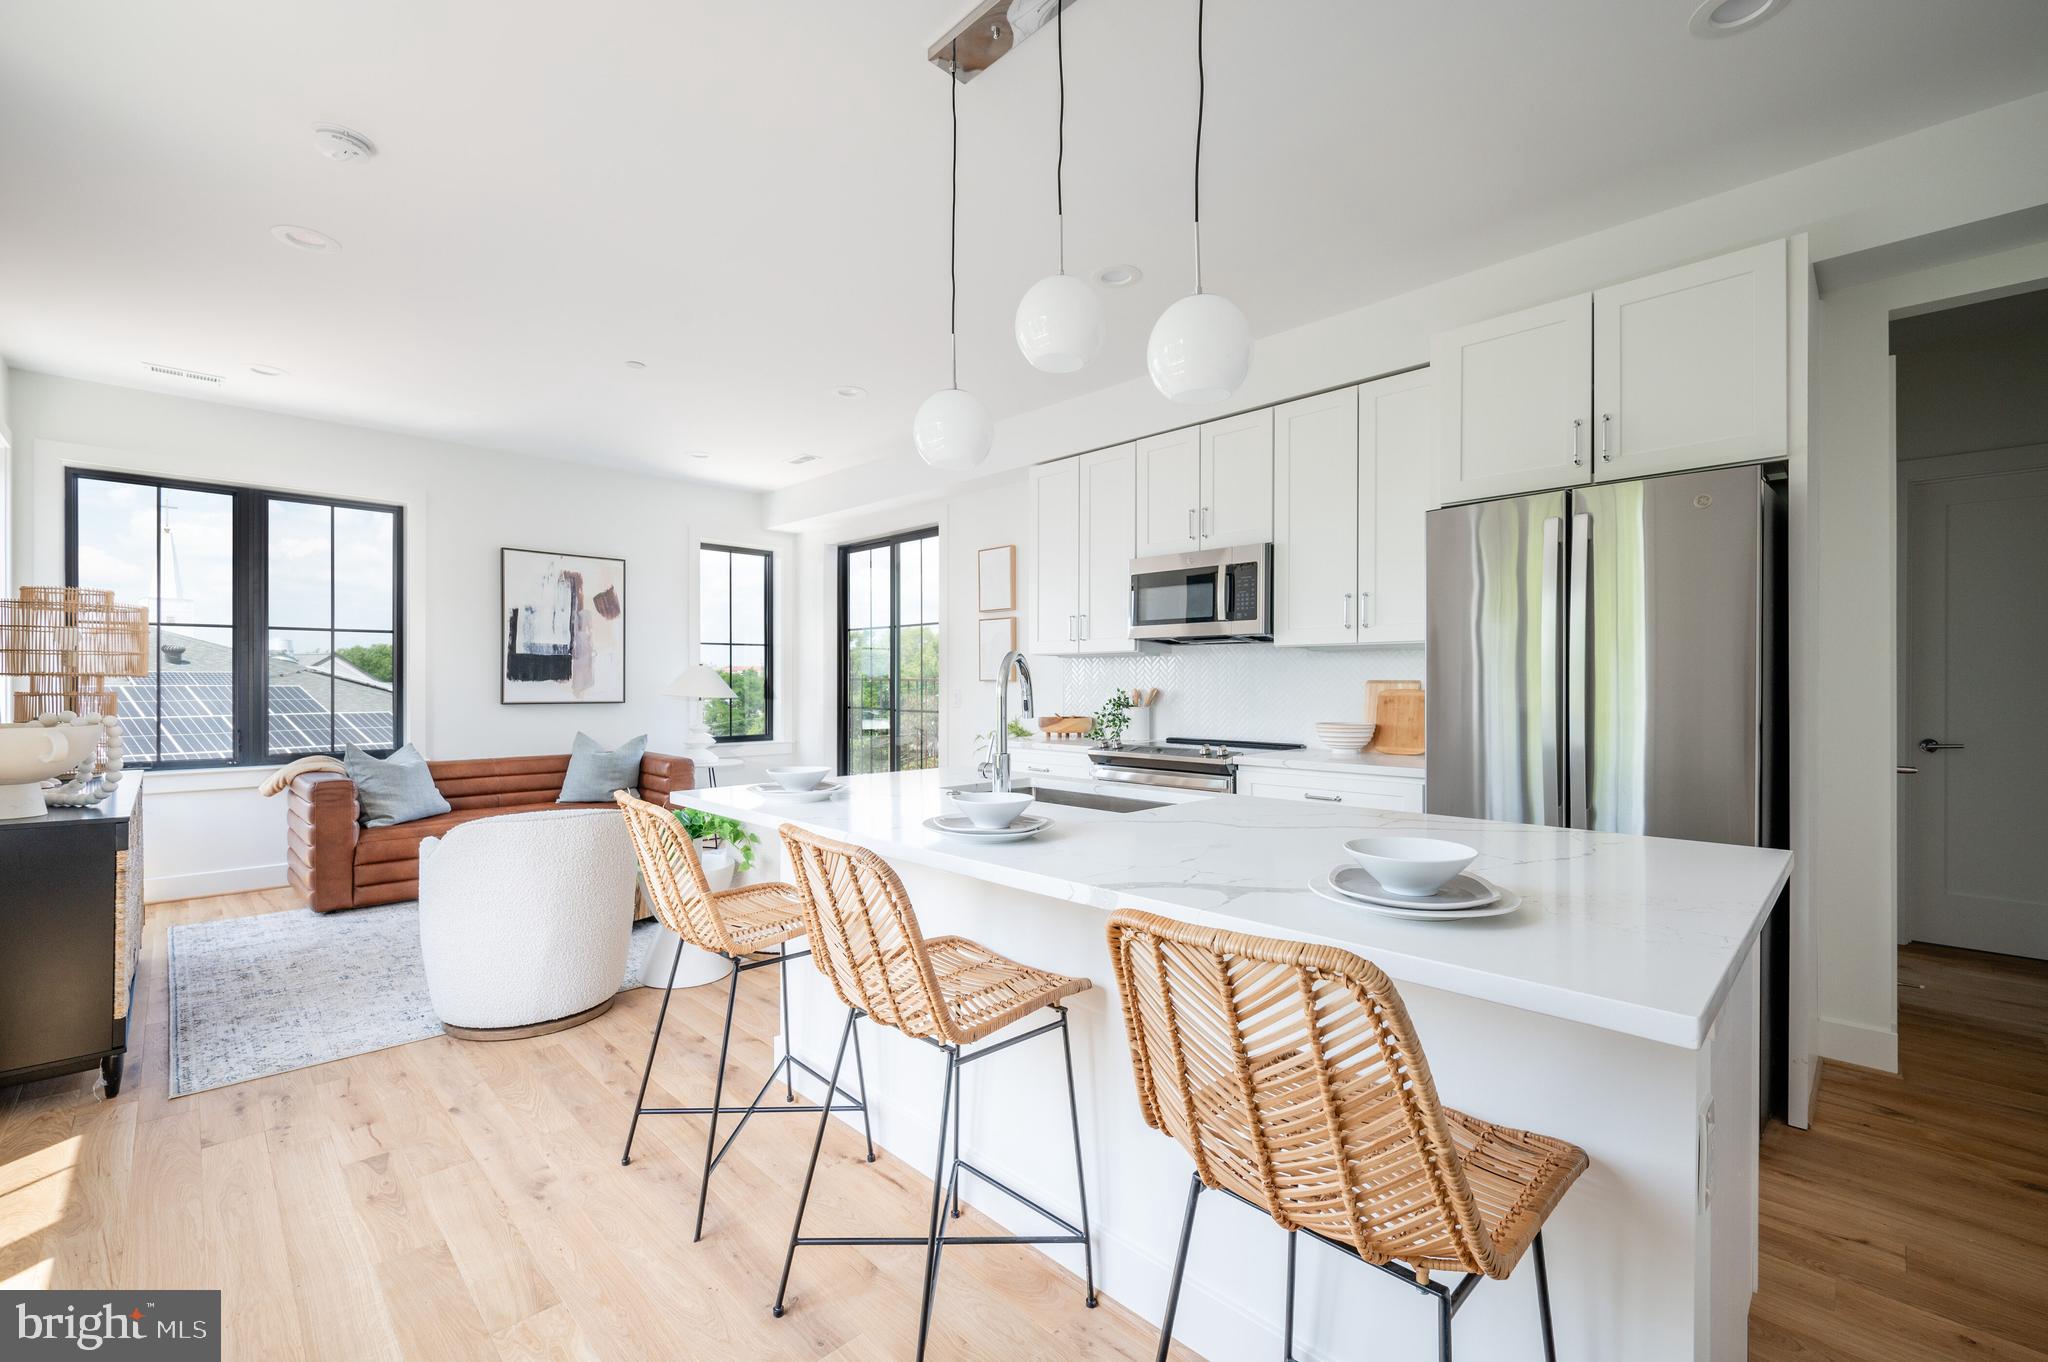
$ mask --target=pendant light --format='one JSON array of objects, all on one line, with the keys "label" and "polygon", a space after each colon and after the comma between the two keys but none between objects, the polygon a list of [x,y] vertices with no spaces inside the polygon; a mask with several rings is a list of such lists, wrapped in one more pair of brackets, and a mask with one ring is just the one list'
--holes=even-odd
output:
[{"label": "pendant light", "polygon": [[1058,153],[1056,163],[1056,211],[1058,226],[1058,272],[1035,283],[1020,300],[1014,323],[1015,341],[1031,366],[1046,373],[1072,373],[1086,366],[1100,350],[1106,335],[1105,311],[1093,289],[1086,282],[1065,273],[1063,187],[1065,110],[1063,32],[1064,3],[1054,0],[1058,80]]},{"label": "pendant light", "polygon": [[959,132],[957,110],[957,41],[953,49],[952,70],[948,72],[952,138],[949,243],[949,336],[951,351],[951,385],[931,395],[920,406],[913,420],[913,440],[919,456],[930,466],[941,468],[964,468],[980,464],[990,452],[993,435],[992,417],[983,402],[958,387],[957,344],[957,244]]},{"label": "pendant light", "polygon": [[1200,226],[1201,149],[1205,104],[1204,37],[1206,0],[1197,0],[1198,22],[1197,45],[1198,107],[1193,188],[1196,291],[1171,305],[1156,322],[1148,342],[1147,367],[1157,389],[1169,399],[1187,403],[1220,401],[1232,395],[1248,374],[1251,356],[1251,330],[1242,312],[1225,297],[1203,292]]}]

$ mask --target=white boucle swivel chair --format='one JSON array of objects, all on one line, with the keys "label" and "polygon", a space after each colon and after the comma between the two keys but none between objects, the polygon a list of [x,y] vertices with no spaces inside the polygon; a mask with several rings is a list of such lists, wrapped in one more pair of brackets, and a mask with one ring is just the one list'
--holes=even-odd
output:
[{"label": "white boucle swivel chair", "polygon": [[432,1003],[447,1033],[467,1040],[513,1039],[577,1026],[609,1010],[623,981],[635,908],[637,857],[620,813],[607,809],[564,809],[491,817],[467,823],[421,843],[419,882],[422,957]]}]

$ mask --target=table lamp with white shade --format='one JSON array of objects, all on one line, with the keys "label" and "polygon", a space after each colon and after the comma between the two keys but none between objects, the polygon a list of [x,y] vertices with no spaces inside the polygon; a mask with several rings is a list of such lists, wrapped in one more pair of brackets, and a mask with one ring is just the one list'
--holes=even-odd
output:
[{"label": "table lamp with white shade", "polygon": [[665,688],[664,694],[698,702],[692,708],[688,727],[683,735],[679,755],[702,761],[714,757],[715,736],[703,725],[703,701],[736,699],[736,694],[718,671],[702,663],[689,667]]}]

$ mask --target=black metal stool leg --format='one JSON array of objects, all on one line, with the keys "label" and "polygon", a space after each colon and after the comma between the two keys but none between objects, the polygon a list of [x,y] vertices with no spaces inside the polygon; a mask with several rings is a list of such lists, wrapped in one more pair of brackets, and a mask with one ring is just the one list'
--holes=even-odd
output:
[{"label": "black metal stool leg", "polygon": [[693,1231],[693,1242],[700,1241],[713,1165],[718,1121],[736,1003],[736,996],[740,973],[737,959],[731,961],[727,1004],[711,1109],[708,1115],[707,1134],[698,1206]]},{"label": "black metal stool leg", "polygon": [[1545,1362],[1555,1362],[1556,1355],[1547,1279],[1546,1262],[1542,1235],[1539,1231],[1533,1241],[1534,1269]]},{"label": "black metal stool leg", "polygon": [[931,1316],[934,1302],[939,1246],[947,1189],[951,1180],[947,1176],[947,1129],[953,1108],[954,1087],[958,1077],[958,1050],[948,1045],[944,1088],[942,1092],[941,1121],[933,1178],[934,1188],[931,1210],[919,1333],[914,1362],[923,1362],[929,1336]]},{"label": "black metal stool leg", "polygon": [[820,1104],[820,1120],[800,1194],[784,1265],[772,1311],[774,1316],[781,1317],[785,1310],[784,1302],[800,1231],[824,1136],[831,1119],[829,1095],[837,1090],[837,1084],[849,1040],[853,1033],[856,1011],[850,1008],[848,1017],[827,1084],[828,1101]]},{"label": "black metal stool leg", "polygon": [[665,1022],[665,1017],[673,994],[674,980],[678,971],[682,944],[679,938],[662,1002],[652,1034],[646,1063],[627,1137],[620,1162],[622,1166],[629,1165],[632,1146],[651,1077],[652,1066]]},{"label": "black metal stool leg", "polygon": [[1439,1362],[1453,1362],[1452,1340],[1453,1306],[1449,1294],[1438,1294],[1437,1299],[1439,1319]]},{"label": "black metal stool leg", "polygon": [[1096,1308],[1099,1303],[1093,1280],[1092,1263],[1092,1232],[1089,1217],[1076,1092],[1067,1011],[1064,1007],[1056,1007],[1060,1020],[1060,1032],[1068,1091],[1083,1241],[1086,1290],[1085,1303],[1090,1308]]},{"label": "black metal stool leg", "polygon": [[1168,1297],[1162,1321],[1159,1347],[1156,1356],[1158,1362],[1166,1362],[1171,1346],[1172,1333],[1199,1197],[1204,1188],[1198,1172],[1191,1177],[1190,1190],[1179,1243],[1170,1280]]},{"label": "black metal stool leg", "polygon": [[[964,1074],[957,1076],[953,1087],[952,1100],[952,1162],[956,1165],[961,1161],[961,1128],[964,1123],[962,1111],[964,1083]],[[948,1193],[951,1217],[958,1218],[962,1212],[956,1178],[950,1180],[953,1184]]]},{"label": "black metal stool leg", "polygon": [[[787,942],[778,945],[778,987],[782,1017],[782,1042],[783,1054],[780,1062],[784,1072],[786,1091],[786,1102],[794,1104],[793,1071],[790,1059],[793,1041],[791,1030],[787,962],[788,957]],[[828,1106],[834,1101],[835,1094],[828,1092],[824,1100]]]},{"label": "black metal stool leg", "polygon": [[[866,1161],[872,1163],[877,1160],[872,1138],[863,1062],[857,1027],[852,1034],[852,1046],[860,1092],[859,1102],[866,1148]],[[828,1104],[833,1098],[828,1094]]]},{"label": "black metal stool leg", "polygon": [[1294,1362],[1294,1315],[1296,1279],[1296,1255],[1298,1235],[1295,1231],[1289,1231],[1287,1238],[1287,1261],[1283,1335],[1283,1362]]}]

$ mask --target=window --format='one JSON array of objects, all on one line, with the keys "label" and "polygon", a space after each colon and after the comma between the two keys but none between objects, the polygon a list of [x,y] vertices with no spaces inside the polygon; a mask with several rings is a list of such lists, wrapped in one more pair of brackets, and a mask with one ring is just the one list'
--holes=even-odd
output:
[{"label": "window", "polygon": [[141,677],[115,678],[130,761],[162,768],[271,763],[313,753],[338,753],[349,743],[383,754],[402,743],[402,510],[396,507],[326,500],[258,490],[67,470],[66,563],[69,584],[111,589],[119,601],[148,605],[151,616],[151,672]]},{"label": "window", "polygon": [[932,768],[938,764],[939,692],[940,546],[937,529],[926,529],[867,543],[843,546],[839,550],[840,626],[842,635],[840,765],[846,774]]},{"label": "window", "polygon": [[707,544],[700,548],[700,642],[703,661],[717,670],[736,693],[731,701],[705,701],[704,723],[718,741],[765,741],[773,738],[774,660],[773,631],[773,556],[769,551]]}]

